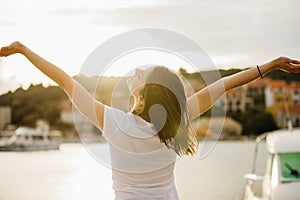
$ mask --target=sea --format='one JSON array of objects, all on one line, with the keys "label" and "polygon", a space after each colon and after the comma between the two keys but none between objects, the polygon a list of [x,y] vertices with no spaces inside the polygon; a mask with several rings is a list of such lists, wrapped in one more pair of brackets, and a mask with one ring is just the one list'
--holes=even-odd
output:
[{"label": "sea", "polygon": [[[0,200],[92,200],[109,200],[114,199],[114,193],[112,189],[111,170],[109,167],[105,166],[91,155],[81,143],[63,143],[59,150],[28,152],[0,152]],[[250,173],[252,169],[255,142],[251,140],[244,141],[218,141],[213,149],[205,158],[193,157],[184,157],[177,160],[175,167],[175,182],[178,192],[180,200],[239,200],[243,199],[244,188],[247,181],[242,178],[245,173]],[[264,144],[260,144],[256,172],[263,175],[266,164],[267,151]],[[105,147],[106,143],[96,144]]]}]

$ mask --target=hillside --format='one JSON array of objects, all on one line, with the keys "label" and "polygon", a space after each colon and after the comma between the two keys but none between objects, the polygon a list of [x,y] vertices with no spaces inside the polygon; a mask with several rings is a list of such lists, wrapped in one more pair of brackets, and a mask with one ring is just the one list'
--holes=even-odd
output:
[{"label": "hillside", "polygon": [[[9,92],[0,96],[0,105],[6,105],[12,107],[12,123],[21,125],[34,126],[37,119],[43,118],[50,122],[51,125],[62,126],[60,119],[60,111],[62,107],[62,102],[68,98],[60,87],[56,86],[52,86],[45,88],[40,84],[38,85],[32,85],[26,90],[20,88],[13,92]],[[109,105],[112,91],[115,89],[116,84],[118,83],[118,90],[123,91],[128,91],[124,78],[116,77],[102,77],[100,80],[98,76],[91,77],[87,77],[83,75],[80,75],[75,78],[90,92],[94,94],[96,90],[96,99]],[[217,72],[215,71],[206,71],[199,73],[186,73],[185,69],[180,69],[180,73],[190,82],[195,91],[199,90],[207,84],[212,82],[220,78],[220,76],[216,76]],[[268,74],[267,77],[274,79],[282,79],[288,82],[295,81],[299,81],[299,76],[294,74],[288,74],[277,70]],[[236,69],[231,69],[229,70],[220,70],[219,73],[223,76],[227,76],[242,70]],[[232,114],[235,119],[244,119],[239,121],[246,124],[248,113],[241,115]],[[251,127],[252,124],[247,123],[246,127]],[[265,119],[264,111],[260,111]],[[248,111],[253,113],[255,111]],[[267,121],[270,121],[269,117]]]}]

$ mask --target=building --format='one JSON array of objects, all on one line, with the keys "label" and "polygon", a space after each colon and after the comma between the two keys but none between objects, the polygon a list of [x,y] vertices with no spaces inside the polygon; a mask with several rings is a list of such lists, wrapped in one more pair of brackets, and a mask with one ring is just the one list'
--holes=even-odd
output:
[{"label": "building", "polygon": [[0,130],[2,130],[7,126],[5,125],[11,124],[11,108],[8,106],[0,106]]},{"label": "building", "polygon": [[262,79],[258,79],[247,84],[247,96],[253,96],[260,95],[264,95],[265,90],[266,86],[266,80],[269,80],[266,78]]},{"label": "building", "polygon": [[76,109],[72,107],[71,101],[67,100],[63,102],[62,109],[60,114],[60,118],[62,122],[73,125],[79,137],[82,142],[87,142],[102,141],[103,139],[101,136],[101,134],[95,126],[77,110]]},{"label": "building", "polygon": [[283,106],[292,106],[293,104],[293,96],[290,90],[290,88],[288,84],[283,80],[269,80],[268,79],[267,84],[265,91],[265,102],[268,113],[269,111],[274,116],[279,108]]},{"label": "building", "polygon": [[272,80],[268,79],[270,80],[266,80],[265,97],[266,110],[273,115],[274,119],[276,123],[279,128],[286,128],[288,125],[288,121],[291,120],[293,126],[299,126],[300,112],[300,82],[287,83],[283,80]]},{"label": "building", "polygon": [[290,122],[293,127],[300,127],[300,105],[296,105],[294,106],[285,106],[281,107],[277,110],[276,117],[275,116],[277,126],[283,128],[288,128]]},{"label": "building", "polygon": [[300,105],[300,82],[293,82],[291,83],[289,88],[291,93],[293,97],[293,104],[296,105]]},{"label": "building", "polygon": [[247,97],[246,88],[247,87],[240,87],[233,89],[227,92],[226,94],[227,102],[226,111],[241,112],[245,112],[246,108],[246,105],[249,100]]},{"label": "building", "polygon": [[232,89],[226,92],[226,98],[221,98],[216,102],[216,106],[218,106],[225,109],[225,112],[245,112],[247,108],[250,104],[250,106],[252,105],[252,101],[251,98],[247,97],[247,88],[246,86],[242,86],[234,89]]},{"label": "building", "polygon": [[265,93],[266,83],[268,79],[266,78],[264,79],[258,79],[247,84],[247,98],[248,96],[251,100],[247,106],[247,107],[260,106],[264,108],[265,106]]}]

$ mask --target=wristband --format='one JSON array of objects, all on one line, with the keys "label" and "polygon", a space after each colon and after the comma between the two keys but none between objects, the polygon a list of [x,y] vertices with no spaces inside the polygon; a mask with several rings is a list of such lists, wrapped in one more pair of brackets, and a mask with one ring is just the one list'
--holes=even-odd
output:
[{"label": "wristband", "polygon": [[257,68],[260,76],[263,80],[263,76],[258,65],[257,66]]}]

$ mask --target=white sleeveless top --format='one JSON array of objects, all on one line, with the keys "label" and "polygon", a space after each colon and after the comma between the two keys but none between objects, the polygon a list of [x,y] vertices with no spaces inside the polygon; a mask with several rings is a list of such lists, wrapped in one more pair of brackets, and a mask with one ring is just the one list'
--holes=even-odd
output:
[{"label": "white sleeveless top", "polygon": [[164,200],[177,200],[178,196],[174,182],[174,174],[173,174],[176,155],[174,151],[167,149],[165,145],[161,143],[152,124],[147,122],[141,118],[129,112],[125,112],[105,105],[104,111],[103,128],[103,135],[109,144],[112,170],[113,188],[115,191],[115,200],[141,200],[153,200],[157,199]]}]

